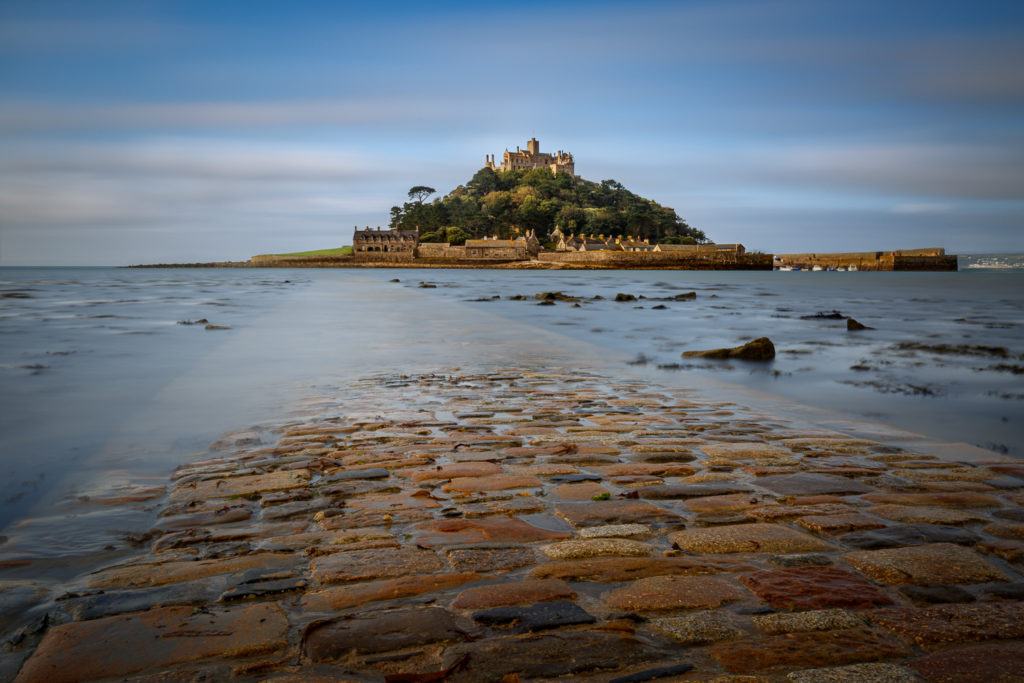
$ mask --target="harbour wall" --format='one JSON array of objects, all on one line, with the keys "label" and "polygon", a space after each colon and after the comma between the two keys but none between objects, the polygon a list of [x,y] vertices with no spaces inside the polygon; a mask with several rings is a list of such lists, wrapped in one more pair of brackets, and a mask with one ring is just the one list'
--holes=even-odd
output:
[{"label": "harbour wall", "polygon": [[944,248],[929,248],[905,250],[866,252],[777,254],[774,258],[774,266],[779,267],[787,266],[796,268],[811,269],[816,266],[823,268],[849,268],[854,267],[858,270],[871,271],[954,271],[958,269],[956,255],[946,255]]}]

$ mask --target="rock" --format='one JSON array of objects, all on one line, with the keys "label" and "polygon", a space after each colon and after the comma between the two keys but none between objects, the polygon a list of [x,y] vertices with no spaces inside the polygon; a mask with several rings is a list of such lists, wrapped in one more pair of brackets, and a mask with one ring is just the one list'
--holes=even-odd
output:
[{"label": "rock", "polygon": [[869,509],[868,512],[877,516],[894,521],[924,524],[963,524],[971,522],[986,521],[984,517],[963,510],[915,505],[881,505]]},{"label": "rock", "polygon": [[304,646],[307,656],[314,662],[330,661],[353,655],[359,656],[446,642],[464,642],[470,639],[474,629],[469,621],[459,618],[440,607],[426,607],[338,619],[307,628]]},{"label": "rock", "polygon": [[320,583],[334,583],[393,577],[439,571],[444,567],[442,561],[433,551],[414,548],[400,548],[398,549],[375,549],[340,552],[317,558],[312,562],[311,569],[313,577]]},{"label": "rock", "polygon": [[458,595],[451,606],[456,609],[479,609],[505,606],[533,604],[540,602],[574,599],[576,594],[565,581],[557,579],[543,579],[539,580],[512,581],[505,583],[489,584],[468,588]]},{"label": "rock", "polygon": [[206,324],[204,328],[206,330],[229,330],[232,328],[229,326],[218,325],[210,324]]},{"label": "rock", "polygon": [[693,670],[695,667],[689,664],[674,665],[644,670],[611,679],[608,683],[639,683],[681,675]]},{"label": "rock", "polygon": [[835,567],[813,567],[758,571],[743,577],[744,584],[759,597],[773,607],[781,609],[818,609],[826,607],[839,607],[857,609],[893,604],[892,600],[875,586],[859,576]]},{"label": "rock", "polygon": [[971,647],[963,647],[941,651],[912,660],[909,665],[935,683],[994,683],[998,681],[1024,680],[1024,643],[1014,642],[1012,643],[988,643]]},{"label": "rock", "polygon": [[678,293],[673,296],[673,300],[677,301],[692,300],[697,298],[697,293],[694,291],[689,291],[691,292]]},{"label": "rock", "polygon": [[668,575],[689,575],[714,574],[725,572],[749,571],[754,568],[750,565],[742,562],[719,558],[685,557],[655,557],[651,558],[598,558],[573,561],[555,562],[541,565],[530,571],[530,575],[535,578],[559,578],[572,581],[610,582],[614,583],[634,580],[639,578]]},{"label": "rock", "polygon": [[700,447],[705,454],[714,460],[729,464],[734,460],[752,459],[757,461],[770,462],[778,461],[791,462],[796,462],[796,455],[787,448],[761,442],[738,442],[736,443],[726,443],[704,444]]},{"label": "rock", "polygon": [[890,548],[933,543],[952,543],[971,546],[982,538],[973,532],[955,527],[949,527],[930,525],[900,525],[872,531],[854,533],[842,536],[839,540],[845,545],[867,550],[873,549]]},{"label": "rock", "polygon": [[581,301],[578,297],[567,295],[559,291],[555,291],[551,292],[546,292],[535,294],[535,298],[544,302],[564,301],[565,302],[575,303]]},{"label": "rock", "polygon": [[668,307],[662,304],[652,306],[652,310],[667,310]]},{"label": "rock", "polygon": [[847,331],[852,331],[873,330],[874,328],[864,325],[860,323],[851,317],[847,317],[846,321],[847,323]]},{"label": "rock", "polygon": [[790,673],[786,678],[793,683],[921,683],[921,679],[914,670],[898,665],[878,662],[855,664],[845,666],[810,669]]},{"label": "rock", "polygon": [[384,479],[390,476],[390,471],[385,468],[367,468],[369,469],[349,470],[339,470],[327,472],[318,482],[319,485],[332,483],[340,481]]},{"label": "rock", "polygon": [[637,297],[631,294],[621,293],[617,293],[614,300],[617,302],[633,302],[637,301]]},{"label": "rock", "polygon": [[744,633],[723,613],[712,611],[704,611],[680,616],[654,619],[649,622],[652,628],[678,642],[689,645],[699,645],[742,637]]},{"label": "rock", "polygon": [[403,476],[410,478],[413,482],[420,482],[438,479],[447,479],[467,477],[482,477],[502,473],[502,467],[494,462],[465,462],[442,465],[431,469],[419,469],[409,470],[398,472]]},{"label": "rock", "polygon": [[916,584],[920,585],[937,584],[967,584],[997,581],[1003,582],[1009,580],[1001,571],[973,551],[951,543],[937,543],[911,547],[849,552],[842,557],[845,561],[877,581],[893,585]]},{"label": "rock", "polygon": [[494,475],[479,477],[461,477],[453,479],[440,488],[445,492],[481,492],[525,488],[534,488],[543,486],[543,482],[536,477],[525,475]]},{"label": "rock", "polygon": [[953,507],[990,507],[997,508],[1005,505],[997,497],[988,494],[969,492],[939,492],[917,493],[883,493],[879,492],[866,495],[862,498],[866,501],[879,504],[930,506]]},{"label": "rock", "polygon": [[708,653],[728,671],[738,673],[759,671],[776,667],[805,668],[847,664],[864,661],[905,657],[911,654],[910,649],[898,640],[862,627],[848,629],[803,633],[797,638],[788,634],[716,644],[709,648]]},{"label": "rock", "polygon": [[279,471],[266,474],[231,477],[192,482],[175,487],[169,496],[172,501],[199,500],[204,501],[213,498],[225,498],[251,495],[271,491],[307,486],[310,473],[306,470],[293,470],[291,471]]},{"label": "rock", "polygon": [[827,566],[833,563],[832,559],[827,555],[816,553],[799,553],[801,554],[779,555],[775,555],[769,558],[769,562],[777,566],[785,568],[813,566]]},{"label": "rock", "polygon": [[568,532],[547,530],[527,523],[517,518],[486,518],[484,519],[466,519],[434,520],[422,522],[413,526],[413,541],[419,545],[429,547],[437,547],[476,544],[484,542],[499,543],[525,543],[543,540],[547,541],[567,538],[572,535]]},{"label": "rock", "polygon": [[869,493],[875,489],[852,479],[840,476],[821,474],[797,473],[761,477],[753,481],[755,485],[761,486],[782,495],[856,494]]},{"label": "rock", "polygon": [[424,283],[426,282],[422,282],[419,284],[419,288],[436,288],[436,284]]},{"label": "rock", "polygon": [[885,527],[884,523],[860,513],[849,513],[847,514],[825,515],[814,515],[802,517],[796,520],[797,524],[809,530],[821,533],[830,533],[877,529]]},{"label": "rock", "polygon": [[524,633],[562,627],[596,623],[596,618],[571,601],[556,601],[521,607],[501,607],[477,612],[472,615],[473,620],[486,626],[501,628],[516,633]]},{"label": "rock", "polygon": [[[679,499],[694,498],[706,496],[721,496],[729,494],[754,492],[752,488],[744,484],[725,482],[702,482],[689,484],[669,484],[645,486],[639,492],[640,497],[647,499]],[[747,499],[751,499],[748,494]]]},{"label": "rock", "polygon": [[669,534],[669,541],[683,550],[700,553],[729,553],[746,552],[783,553],[824,551],[835,550],[832,545],[809,534],[776,524],[752,523],[702,529],[690,529]]},{"label": "rock", "polygon": [[634,540],[618,538],[597,538],[593,539],[569,540],[544,546],[540,549],[546,556],[554,560],[571,559],[578,559],[602,556],[622,556],[645,557],[653,554],[654,548],[649,544]]},{"label": "rock", "polygon": [[511,547],[509,548],[460,548],[449,550],[447,554],[450,565],[457,571],[489,572],[510,571],[519,568],[536,564],[536,556],[534,550],[527,548]]},{"label": "rock", "polygon": [[191,607],[164,607],[133,615],[117,616],[59,625],[49,630],[31,658],[23,666],[16,681],[24,683],[35,681],[59,683],[127,676],[132,673],[153,667],[166,667],[212,656],[237,656],[274,651],[285,647],[288,621],[278,605],[262,603],[242,608],[226,610],[211,608],[197,611]]},{"label": "rock", "polygon": [[924,586],[908,585],[899,588],[899,593],[917,605],[924,605],[940,603],[967,603],[975,601],[975,597],[964,589],[954,586],[938,584]]},{"label": "rock", "polygon": [[675,576],[671,575],[642,578],[625,587],[610,591],[602,596],[610,609],[637,611],[647,611],[700,608],[711,609],[725,603],[742,599],[747,596],[744,591],[718,578],[699,576]]},{"label": "rock", "polygon": [[302,559],[289,553],[262,553],[250,555],[195,561],[181,561],[132,565],[104,570],[92,575],[88,583],[90,588],[112,587],[158,586],[243,571],[255,568],[276,568],[293,566]]},{"label": "rock", "polygon": [[998,639],[1024,639],[1024,621],[1020,617],[1024,612],[1024,602],[1000,602],[998,603],[950,604],[921,608],[898,608],[874,610],[866,614],[872,621],[890,630],[908,637],[925,648],[938,649],[952,643]]},{"label": "rock", "polygon": [[556,513],[575,527],[580,527],[613,524],[680,524],[684,521],[679,515],[653,504],[641,501],[627,500],[604,500],[585,503],[568,503],[556,505]]},{"label": "rock", "polygon": [[1024,582],[1017,582],[1015,583],[1000,584],[986,587],[981,590],[985,593],[1000,598],[1014,600],[1024,600]]},{"label": "rock", "polygon": [[305,610],[321,612],[334,612],[349,609],[371,602],[397,599],[450,588],[483,578],[477,573],[457,573],[455,574],[429,574],[380,580],[348,585],[329,587],[304,595],[302,599],[302,605]]},{"label": "rock", "polygon": [[587,527],[579,530],[580,537],[585,539],[598,538],[639,537],[646,537],[652,534],[649,526],[641,524],[617,524],[592,527]]},{"label": "rock", "polygon": [[698,351],[686,351],[682,353],[682,357],[694,357],[714,359],[731,359],[755,361],[767,361],[775,358],[775,347],[769,338],[761,337],[738,347]]},{"label": "rock", "polygon": [[770,634],[836,630],[860,627],[866,623],[860,616],[842,609],[826,609],[813,611],[790,613],[781,613],[753,616],[753,622],[758,628]]},{"label": "rock", "polygon": [[800,316],[801,319],[818,320],[840,320],[845,319],[848,317],[836,310],[829,312],[821,312],[811,315]]},{"label": "rock", "polygon": [[628,634],[580,630],[539,635],[500,637],[462,644],[450,648],[445,652],[446,660],[456,661],[465,658],[465,664],[446,678],[446,683],[476,683],[486,681],[547,679],[581,674],[593,671],[611,670],[657,659],[659,655],[652,647]]}]

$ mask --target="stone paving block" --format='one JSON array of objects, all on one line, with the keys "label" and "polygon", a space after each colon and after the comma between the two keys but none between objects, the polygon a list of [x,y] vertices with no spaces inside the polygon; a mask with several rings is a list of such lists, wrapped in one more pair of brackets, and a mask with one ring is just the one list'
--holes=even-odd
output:
[{"label": "stone paving block", "polygon": [[771,634],[834,630],[853,628],[865,625],[865,620],[858,615],[842,609],[828,609],[803,612],[767,614],[752,617],[754,624],[761,630]]},{"label": "stone paving block", "polygon": [[843,544],[865,550],[900,547],[933,543],[953,543],[963,545],[973,545],[982,539],[978,534],[961,528],[932,525],[900,525],[874,531],[859,532],[842,536],[838,539]]},{"label": "stone paving block", "polygon": [[707,482],[653,485],[644,487],[639,494],[641,498],[656,500],[667,500],[697,498],[705,496],[716,496],[740,493],[755,493],[753,488],[742,483],[713,481]]},{"label": "stone paving block", "polygon": [[882,663],[862,663],[844,666],[809,669],[788,674],[787,680],[796,683],[924,683],[918,674],[914,670],[907,667],[894,664]]},{"label": "stone paving block", "polygon": [[564,539],[571,536],[570,532],[555,531],[543,529],[516,518],[484,518],[474,519],[432,520],[413,525],[413,540],[416,544],[428,547],[450,546],[488,542],[495,543],[526,543],[535,541]]},{"label": "stone paving block", "polygon": [[649,544],[634,540],[619,538],[593,538],[562,541],[557,543],[542,546],[540,550],[549,558],[554,560],[577,559],[605,556],[634,557],[645,557],[654,554],[654,547]]},{"label": "stone paving block", "polygon": [[396,549],[375,549],[336,553],[315,559],[311,565],[311,574],[320,583],[334,583],[393,577],[439,571],[444,568],[444,562],[433,551],[407,547]]},{"label": "stone paving block", "polygon": [[848,514],[825,515],[811,515],[798,518],[795,522],[806,529],[820,533],[833,533],[884,528],[886,524],[878,520],[859,513],[846,513]]},{"label": "stone paving block", "polygon": [[685,521],[677,514],[649,502],[630,500],[606,500],[587,503],[564,503],[556,505],[556,513],[575,527],[581,527],[614,524],[681,524]]},{"label": "stone paving block", "polygon": [[781,495],[851,494],[859,494],[871,492],[873,488],[855,480],[846,477],[822,474],[795,473],[761,477],[754,481],[755,485],[768,489]]},{"label": "stone paving block", "polygon": [[972,550],[950,543],[939,543],[911,547],[849,552],[842,557],[845,561],[877,581],[893,585],[914,584],[969,584],[996,581],[1008,581],[1009,577]]},{"label": "stone paving block", "polygon": [[509,636],[462,644],[448,648],[445,653],[446,661],[457,661],[465,657],[465,663],[445,680],[454,683],[477,683],[481,681],[500,681],[506,676],[516,675],[520,680],[545,679],[579,675],[591,672],[616,669],[655,659],[659,654],[650,646],[629,634],[581,630],[526,636]]},{"label": "stone paving block", "polygon": [[366,496],[346,500],[346,508],[353,511],[378,512],[390,514],[408,510],[427,510],[442,507],[441,503],[426,491],[421,490],[413,492],[403,492],[394,494]]},{"label": "stone paving block", "polygon": [[275,471],[267,474],[219,478],[201,481],[195,481],[175,487],[170,494],[171,501],[197,500],[201,501],[213,498],[228,498],[236,496],[245,496],[291,488],[302,487],[308,485],[309,475],[308,470]]},{"label": "stone paving block", "polygon": [[742,637],[744,632],[736,626],[728,615],[715,611],[703,611],[696,613],[670,617],[652,619],[649,623],[651,628],[677,642],[690,645],[705,644]]},{"label": "stone paving block", "polygon": [[834,546],[809,534],[782,525],[765,523],[752,523],[702,529],[690,529],[669,534],[669,541],[683,550],[700,553],[761,553],[765,552],[778,553],[809,552],[835,550]]},{"label": "stone paving block", "polygon": [[424,646],[429,644],[449,642],[463,642],[470,639],[475,630],[472,623],[438,607],[401,609],[393,612],[377,613],[333,620],[307,630],[304,646],[307,656],[314,662],[332,661],[350,656],[361,656]]},{"label": "stone paving block", "polygon": [[415,482],[421,482],[431,480],[460,478],[467,477],[481,477],[500,473],[503,469],[498,463],[484,461],[482,462],[467,462],[441,465],[431,469],[406,470],[397,473],[408,478]]},{"label": "stone paving block", "polygon": [[971,522],[988,521],[985,517],[961,509],[957,509],[923,506],[883,505],[867,509],[869,513],[889,520],[908,523],[937,524],[963,524]]},{"label": "stone paving block", "polygon": [[859,609],[893,604],[892,600],[883,592],[862,577],[835,567],[801,567],[797,568],[759,571],[743,576],[743,583],[759,597],[772,606],[781,609],[819,609],[825,607],[841,607]]},{"label": "stone paving block", "polygon": [[995,496],[981,493],[962,492],[900,493],[887,493],[877,492],[863,496],[863,500],[879,504],[932,506],[939,507],[1000,507],[1004,504]]},{"label": "stone paving block", "polygon": [[595,623],[597,619],[573,602],[564,600],[525,606],[504,606],[472,613],[472,619],[482,625],[515,633],[527,633],[555,628]]},{"label": "stone paving block", "polygon": [[898,592],[916,605],[927,605],[939,603],[967,603],[975,601],[975,596],[960,587],[939,584],[925,586],[909,585],[901,586]]},{"label": "stone paving block", "polygon": [[1007,683],[1014,681],[1024,681],[1024,643],[1018,642],[1007,643],[988,643],[967,647],[956,648],[933,653],[910,661],[909,665],[922,674],[931,683]]},{"label": "stone paving block", "polygon": [[987,525],[981,530],[991,535],[1003,538],[1012,539],[1024,540],[1024,523],[1013,523],[1004,522]]},{"label": "stone paving block", "polygon": [[166,607],[132,615],[108,617],[89,621],[63,624],[50,629],[32,656],[24,665],[16,680],[20,683],[35,681],[58,683],[124,676],[152,667],[165,667],[214,656],[237,656],[280,649],[286,646],[287,619],[278,605],[262,603],[243,608],[195,610],[191,607]]},{"label": "stone paving block", "polygon": [[754,569],[749,564],[724,558],[694,557],[675,557],[627,558],[599,558],[546,563],[531,570],[530,575],[535,578],[560,578],[571,581],[588,581],[609,583],[629,581],[646,577],[670,575],[698,575],[745,571]]},{"label": "stone paving block", "polygon": [[535,551],[531,548],[518,547],[496,548],[485,547],[471,548],[457,548],[448,550],[446,554],[453,569],[457,571],[492,572],[511,571],[519,568],[536,564],[537,560]]},{"label": "stone paving block", "polygon": [[651,529],[647,525],[639,524],[618,524],[581,528],[578,533],[580,537],[585,539],[598,538],[613,538],[646,537],[652,535]]},{"label": "stone paving block", "polygon": [[949,604],[920,608],[899,608],[874,610],[865,614],[874,622],[895,632],[913,639],[918,644],[927,648],[938,648],[953,643],[1000,639],[1015,639],[1024,638],[1024,602],[1008,601],[970,604]]},{"label": "stone paving block", "polygon": [[258,553],[255,554],[207,560],[170,562],[150,564],[140,564],[103,570],[93,575],[87,584],[92,588],[111,587],[131,587],[158,586],[248,570],[255,568],[272,568],[293,566],[302,560],[289,553]]},{"label": "stone paving block", "polygon": [[602,597],[611,609],[645,611],[698,608],[711,609],[725,603],[742,599],[748,595],[745,591],[717,578],[702,576],[687,576],[667,575],[640,579],[627,586],[607,592]]},{"label": "stone paving block", "polygon": [[683,505],[696,512],[712,512],[745,510],[767,502],[762,496],[750,493],[733,493],[735,494],[717,495],[686,499]]},{"label": "stone paving block", "polygon": [[522,475],[493,475],[484,477],[462,477],[453,479],[440,488],[445,492],[460,492],[464,493],[475,492],[482,492],[526,488],[534,488],[543,486],[543,481],[534,476]]},{"label": "stone paving block", "polygon": [[557,579],[544,579],[542,580],[528,580],[489,584],[467,588],[458,595],[452,603],[454,609],[483,609],[504,606],[533,604],[546,601],[571,600],[577,595],[565,581]]},{"label": "stone paving block", "polygon": [[706,455],[715,460],[720,460],[724,461],[749,459],[758,460],[789,460],[796,461],[798,457],[789,449],[776,445],[757,442],[742,442],[738,443],[726,443],[704,444],[699,447]]},{"label": "stone paving block", "polygon": [[564,484],[556,486],[549,490],[548,494],[550,498],[557,500],[575,501],[582,500],[588,501],[607,492],[610,496],[610,491],[602,485],[595,482],[580,482],[578,483]]},{"label": "stone paving block", "polygon": [[912,650],[892,636],[873,631],[864,627],[848,629],[781,635],[715,644],[707,652],[729,672],[742,673],[790,668],[806,668],[832,666],[868,661],[900,658],[909,656]]},{"label": "stone paving block", "polygon": [[484,578],[476,573],[456,573],[454,574],[429,574],[380,580],[341,586],[330,587],[304,595],[301,602],[304,609],[317,612],[337,611],[344,610],[371,602],[397,599],[425,593],[446,590],[470,582]]}]

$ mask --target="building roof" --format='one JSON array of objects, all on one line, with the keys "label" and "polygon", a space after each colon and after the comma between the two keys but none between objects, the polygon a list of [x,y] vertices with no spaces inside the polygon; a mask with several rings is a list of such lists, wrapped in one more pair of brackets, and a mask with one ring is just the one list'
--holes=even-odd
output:
[{"label": "building roof", "polygon": [[507,248],[519,246],[522,246],[525,240],[506,240],[480,239],[478,240],[466,240],[465,246],[471,248]]}]

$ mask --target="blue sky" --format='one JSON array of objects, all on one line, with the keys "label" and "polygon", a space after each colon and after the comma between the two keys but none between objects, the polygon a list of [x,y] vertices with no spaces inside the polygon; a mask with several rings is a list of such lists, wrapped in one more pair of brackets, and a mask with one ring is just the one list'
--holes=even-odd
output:
[{"label": "blue sky", "polygon": [[445,192],[470,178],[488,155],[539,138],[543,150],[563,149],[575,154],[577,173],[591,180],[613,179],[669,207],[716,240],[773,252],[868,250],[942,245],[957,253],[1024,250],[1024,2],[732,0],[634,3],[569,2],[465,3],[211,2],[2,0],[0,4],[0,265],[101,264],[246,259],[252,254],[322,248],[350,242],[353,225],[381,225],[412,185],[426,184]]}]

